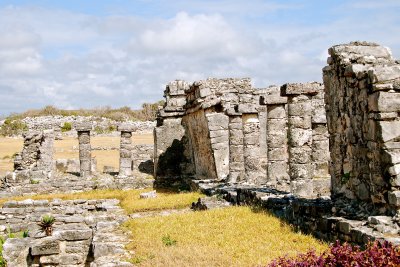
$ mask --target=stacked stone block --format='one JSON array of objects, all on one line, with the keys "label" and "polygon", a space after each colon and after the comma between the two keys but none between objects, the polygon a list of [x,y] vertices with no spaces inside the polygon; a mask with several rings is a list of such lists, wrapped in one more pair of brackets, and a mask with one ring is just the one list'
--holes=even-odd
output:
[{"label": "stacked stone block", "polygon": [[[45,200],[7,201],[0,210],[0,231],[3,236],[7,231],[16,232],[28,230],[29,238],[8,238],[3,247],[3,257],[7,262],[7,266],[29,267],[27,266],[58,266],[62,267],[73,266],[133,266],[122,260],[130,256],[124,248],[129,241],[125,233],[118,229],[121,223],[127,219],[119,205],[119,201],[115,199],[86,200],[82,199],[63,201],[57,198],[51,201]],[[46,236],[39,224],[43,215],[52,215],[55,219],[52,236]]]},{"label": "stacked stone block", "polygon": [[[168,113],[176,114],[181,108],[174,110],[170,108],[162,110],[159,115],[159,121],[165,122],[154,130],[160,135],[172,130],[174,134],[164,134],[165,141],[159,138],[155,139],[156,146],[171,144],[175,134],[179,131],[182,146],[181,150],[186,151],[185,160],[191,163],[192,169],[191,175],[185,179],[224,181],[230,183],[245,183],[259,186],[266,185],[279,190],[293,193],[300,196],[310,197],[322,193],[329,193],[329,174],[322,167],[328,151],[326,134],[322,131],[327,128],[324,119],[323,89],[320,83],[288,84],[282,87],[273,86],[265,89],[253,89],[249,78],[243,79],[208,79],[195,82],[185,90],[186,102],[182,109],[180,125],[183,130],[177,131],[177,124],[166,124],[170,117]],[[177,161],[163,169],[177,167],[179,173],[183,174],[184,161]],[[176,101],[169,102],[173,97],[169,95],[169,84],[166,91],[166,107],[173,106]],[[312,159],[323,155],[316,163]],[[160,175],[156,173],[156,181],[160,179]],[[156,155],[156,162],[162,158]],[[314,178],[319,178],[317,183]]]},{"label": "stacked stone block", "polygon": [[[322,172],[320,168],[313,159],[319,155],[326,155],[329,150],[327,144],[324,140],[316,140],[321,137],[316,136],[314,141],[313,134],[318,132],[312,130],[317,128],[318,122],[324,124],[318,116],[324,117],[325,114],[317,110],[320,106],[317,98],[313,98],[322,93],[323,89],[322,84],[315,82],[298,84],[295,83],[282,85],[282,95],[288,96],[288,114],[289,166],[289,170],[291,181],[291,192],[299,196],[309,196],[314,194],[314,182],[316,177],[326,181],[329,177],[328,173]],[[324,157],[319,160],[328,162],[329,158]]]},{"label": "stacked stone block", "polygon": [[280,95],[280,87],[273,86],[268,88],[267,92],[261,97],[261,104],[266,105],[267,111],[267,124],[266,122],[267,133],[266,137],[267,143],[267,157],[268,161],[267,166],[267,185],[282,191],[290,191],[290,182],[288,165],[289,155],[288,157],[287,120],[287,97]]},{"label": "stacked stone block", "polygon": [[118,131],[122,132],[121,133],[120,142],[120,150],[119,171],[119,175],[122,176],[131,176],[133,167],[132,164],[132,132],[135,130],[133,126],[129,124],[123,123],[118,126]]},{"label": "stacked stone block", "polygon": [[400,184],[398,167],[400,160],[400,120],[398,115],[400,110],[399,99],[400,93],[400,64],[393,59],[389,49],[373,43],[359,42],[355,42],[347,44],[334,46],[329,49],[328,66],[324,68],[325,97],[332,163],[330,169],[332,180],[332,193],[337,197],[343,197],[348,200],[360,200],[374,205],[370,212],[383,213],[391,212],[400,208]]},{"label": "stacked stone block", "polygon": [[90,136],[90,132],[92,128],[92,123],[90,122],[81,122],[83,123],[76,124],[75,127],[78,133],[79,150],[80,170],[80,176],[84,178],[85,178],[91,175],[91,151]]},{"label": "stacked stone block", "polygon": [[241,116],[237,115],[233,116],[229,116],[229,165],[229,182],[234,183],[244,181],[244,176],[245,170],[243,148],[243,141],[244,137],[243,130],[243,121]]}]

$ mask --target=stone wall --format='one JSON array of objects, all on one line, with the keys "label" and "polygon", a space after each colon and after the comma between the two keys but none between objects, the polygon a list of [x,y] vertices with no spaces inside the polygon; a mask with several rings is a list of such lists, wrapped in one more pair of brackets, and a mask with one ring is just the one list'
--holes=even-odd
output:
[{"label": "stone wall", "polygon": [[[120,264],[115,266],[132,266],[128,263],[123,261],[128,255],[123,247],[130,241],[122,231],[117,228],[127,217],[118,205],[119,201],[114,199],[106,200],[88,200],[80,199],[63,201],[59,199],[47,200],[29,200],[6,202],[0,210],[0,234],[6,235],[10,232],[28,231],[28,238],[8,238],[3,248],[3,256],[9,266],[17,266],[21,267],[28,266],[108,266],[112,264]],[[52,236],[47,236],[39,225],[43,215],[52,215],[55,219]]]},{"label": "stone wall", "polygon": [[[119,122],[106,118],[102,118],[90,116],[86,117],[82,116],[41,116],[37,117],[28,117],[21,120],[28,125],[29,130],[42,130],[53,129],[57,132],[60,132],[65,123],[71,123],[72,129],[71,133],[75,133],[74,124],[81,123],[87,121],[91,121],[95,129],[103,130],[107,132],[110,127],[116,129],[119,123]],[[136,128],[135,132],[140,133],[151,133],[156,124],[155,122],[149,121],[134,121],[136,122],[131,122]]]},{"label": "stone wall", "polygon": [[333,46],[329,51],[328,66],[324,68],[325,97],[329,131],[332,163],[330,170],[332,178],[332,192],[335,198],[350,201],[361,201],[370,204],[370,211],[379,214],[393,214],[400,206],[400,122],[399,118],[400,104],[400,64],[393,59],[389,49],[372,43],[360,42],[355,42],[348,44]]},{"label": "stone wall", "polygon": [[327,131],[323,98],[324,94],[322,85],[318,83],[294,84],[287,84],[281,87],[274,86],[264,89],[253,89],[249,78],[243,79],[209,79],[195,82],[189,86],[186,82],[180,81],[170,82],[165,91],[166,104],[159,113],[158,124],[155,130],[155,169],[156,183],[169,186],[189,180],[204,180],[209,179],[223,182],[252,184],[256,186],[267,185],[277,189],[305,196],[329,193],[329,181],[328,164],[329,156]]}]

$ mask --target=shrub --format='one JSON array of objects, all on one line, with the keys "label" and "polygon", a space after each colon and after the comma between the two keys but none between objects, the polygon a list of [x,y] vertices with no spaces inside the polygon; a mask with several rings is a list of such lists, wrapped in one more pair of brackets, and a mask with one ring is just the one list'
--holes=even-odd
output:
[{"label": "shrub", "polygon": [[61,131],[64,132],[70,131],[72,128],[72,124],[69,122],[65,122],[63,126],[61,127]]},{"label": "shrub", "polygon": [[46,236],[51,236],[53,231],[53,229],[52,227],[55,221],[55,218],[51,215],[44,215],[42,218],[40,223],[39,224],[39,225],[46,234]]},{"label": "shrub", "polygon": [[365,266],[383,267],[392,266],[400,266],[400,248],[386,241],[383,242],[377,241],[368,244],[365,250],[361,250],[359,246],[351,246],[350,244],[344,243],[342,246],[338,240],[336,243],[330,246],[329,250],[325,252],[321,255],[317,255],[314,251],[310,251],[304,254],[300,254],[294,259],[290,259],[283,257],[272,262],[268,267],[312,267],[335,266],[342,267]]},{"label": "shrub", "polygon": [[4,123],[0,128],[0,135],[6,136],[10,136],[22,134],[23,132],[28,130],[28,129],[27,125],[20,120],[16,120],[6,119]]}]

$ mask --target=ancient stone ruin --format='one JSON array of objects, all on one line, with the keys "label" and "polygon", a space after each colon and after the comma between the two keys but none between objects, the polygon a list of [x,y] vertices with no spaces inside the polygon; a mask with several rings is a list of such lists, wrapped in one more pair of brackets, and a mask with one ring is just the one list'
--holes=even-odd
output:
[{"label": "ancient stone ruin", "polygon": [[78,123],[74,126],[78,133],[79,149],[79,159],[53,159],[55,138],[53,130],[30,131],[24,134],[24,146],[22,152],[16,155],[14,165],[14,171],[7,173],[3,180],[2,189],[0,195],[4,197],[9,196],[32,194],[66,192],[78,192],[88,190],[106,188],[117,188],[122,189],[147,187],[152,185],[152,179],[149,179],[149,175],[152,174],[153,162],[152,158],[153,150],[153,146],[149,145],[133,145],[131,139],[132,133],[137,129],[135,125],[126,123],[119,125],[119,131],[121,131],[120,152],[120,166],[119,171],[112,170],[102,173],[97,171],[97,164],[96,159],[92,157],[92,150],[90,139],[92,128],[92,123],[87,121]]},{"label": "ancient stone ruin", "polygon": [[330,171],[332,179],[332,193],[334,197],[342,197],[348,200],[356,200],[369,203],[373,211],[379,214],[396,213],[400,206],[400,122],[399,118],[400,104],[400,65],[392,57],[389,49],[372,43],[361,43],[357,42],[346,45],[338,45],[329,49],[328,66],[323,69],[326,96],[325,96],[332,161]]},{"label": "ancient stone ruin", "polygon": [[253,204],[267,209],[304,231],[328,240],[338,239],[364,244],[369,240],[382,239],[400,244],[400,174],[399,118],[400,64],[392,58],[390,50],[373,43],[355,42],[329,48],[328,66],[323,69],[323,85],[315,82],[299,84],[292,83],[260,89],[251,88],[250,79],[208,79],[189,84],[183,81],[174,81],[168,84],[164,93],[166,103],[159,112],[157,126],[154,132],[155,140],[155,185],[161,187],[190,187],[211,194],[222,194],[230,201],[237,204]]},{"label": "ancient stone ruin", "polygon": [[280,87],[274,86],[264,89],[252,89],[250,79],[210,79],[195,82],[189,86],[186,82],[176,81],[169,83],[165,91],[166,105],[160,112],[155,133],[155,171],[157,185],[169,185],[173,182],[190,184],[190,180],[199,180],[208,179],[238,184],[264,185],[279,190],[293,193],[300,196],[312,196],[329,191],[329,183],[328,162],[329,158],[328,139],[323,99],[324,95],[323,87],[320,83],[286,84]]},{"label": "ancient stone ruin", "polygon": [[[36,192],[82,191],[97,188],[130,188],[149,185],[139,179],[154,170],[155,187],[170,187],[200,190],[211,195],[219,195],[193,204],[193,208],[199,210],[226,204],[220,196],[232,203],[254,205],[268,210],[300,230],[326,240],[342,240],[360,244],[377,239],[400,244],[400,63],[393,59],[389,49],[372,43],[354,42],[329,48],[328,66],[323,69],[323,84],[317,82],[291,83],[259,89],[252,87],[250,79],[208,79],[189,83],[178,80],[169,83],[164,93],[166,104],[159,111],[154,135],[154,166],[149,151],[153,151],[153,146],[133,146],[131,139],[135,126],[120,124],[120,167],[114,176],[95,173],[90,140],[92,125],[87,122],[74,126],[78,132],[79,146],[79,160],[55,163],[52,156],[54,135],[51,131],[31,132],[25,135],[24,150],[15,158],[15,171],[4,178],[2,196],[21,195]],[[6,202],[0,212],[0,228],[4,233],[8,224],[15,231],[29,229],[32,234],[28,239],[10,240],[4,246],[4,256],[10,264],[25,266],[104,266],[113,261],[120,266],[131,266],[120,258],[124,256],[123,246],[127,241],[116,229],[125,218],[115,200],[36,201]],[[40,217],[49,213],[56,215],[55,234],[51,237],[42,236],[37,227]],[[61,168],[65,173],[72,170],[80,175],[60,176]],[[156,197],[155,190],[142,197]],[[31,183],[36,178],[39,184]]]}]

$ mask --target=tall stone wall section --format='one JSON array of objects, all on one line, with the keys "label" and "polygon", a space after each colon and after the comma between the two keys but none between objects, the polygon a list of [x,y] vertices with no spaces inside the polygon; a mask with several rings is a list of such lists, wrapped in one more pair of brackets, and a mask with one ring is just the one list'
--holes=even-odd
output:
[{"label": "tall stone wall section", "polygon": [[372,43],[360,42],[355,42],[348,44],[333,46],[329,51],[328,66],[324,68],[325,97],[330,141],[332,163],[330,169],[332,180],[332,192],[335,197],[351,201],[362,201],[370,204],[370,209],[379,214],[392,213],[400,207],[400,121],[399,117],[400,105],[400,64],[393,59],[389,49]]},{"label": "tall stone wall section", "polygon": [[[328,138],[323,132],[326,126],[322,84],[317,83],[295,84],[287,84],[281,87],[275,86],[262,89],[252,89],[250,78],[242,79],[210,79],[198,81],[190,85],[182,81],[171,82],[165,91],[166,103],[164,107],[159,113],[159,124],[155,130],[156,161],[155,168],[156,183],[162,183],[168,187],[168,179],[188,184],[192,180],[209,180],[237,184],[265,185],[283,191],[309,197],[313,195],[329,193],[329,176],[327,165],[329,159]],[[175,159],[169,162],[164,160],[168,150]],[[176,153],[174,147],[179,144],[181,149]],[[320,156],[317,161],[312,160]]]}]

